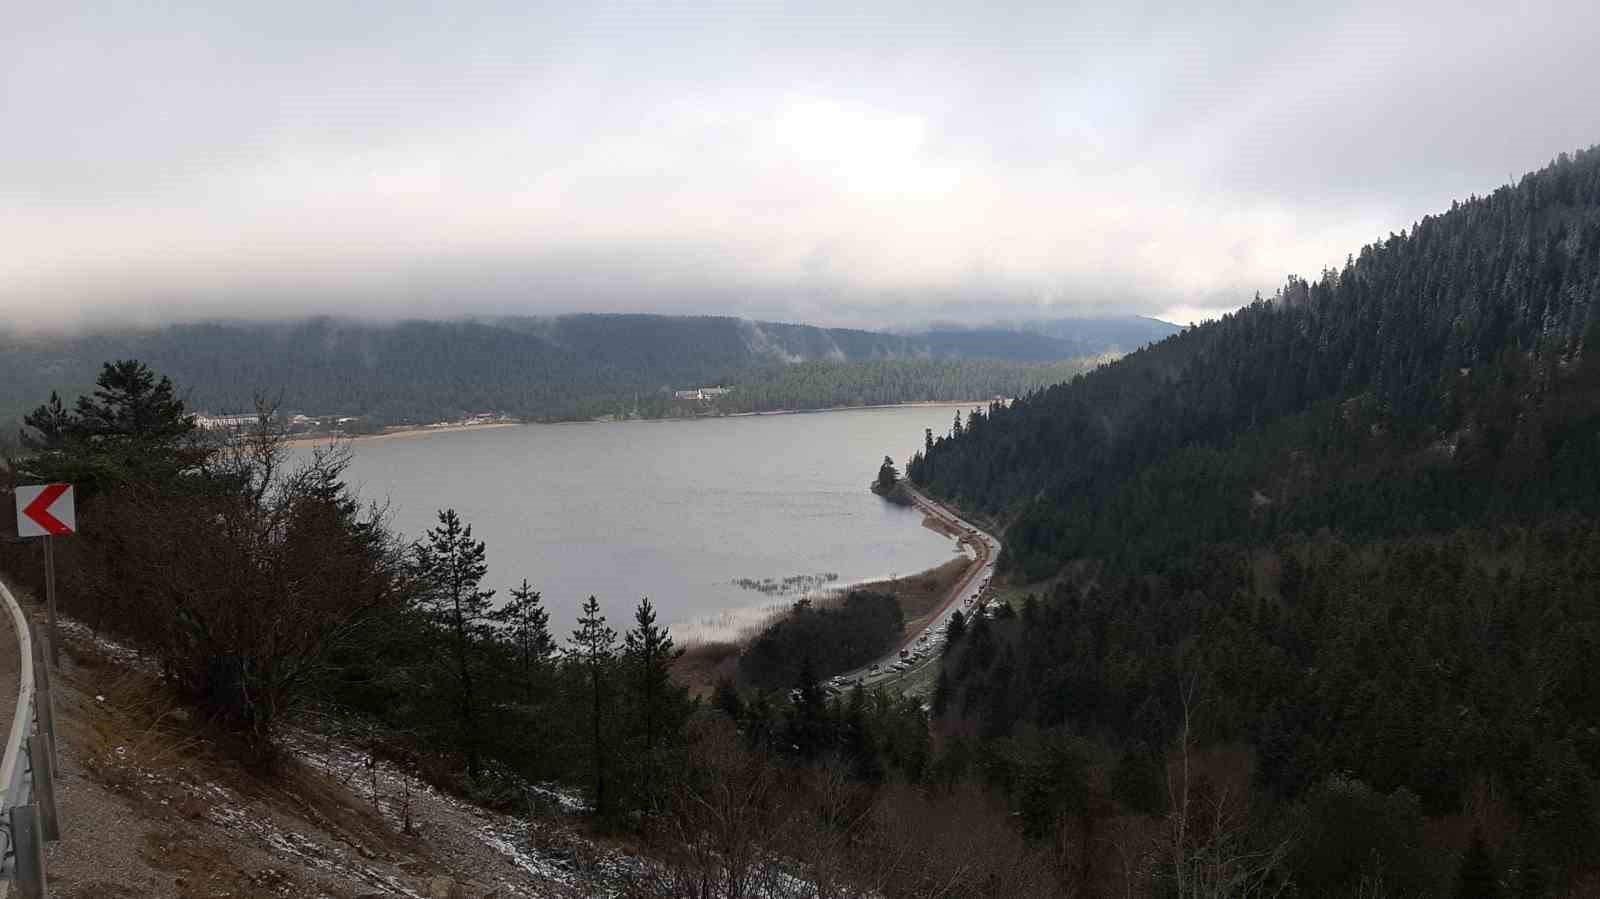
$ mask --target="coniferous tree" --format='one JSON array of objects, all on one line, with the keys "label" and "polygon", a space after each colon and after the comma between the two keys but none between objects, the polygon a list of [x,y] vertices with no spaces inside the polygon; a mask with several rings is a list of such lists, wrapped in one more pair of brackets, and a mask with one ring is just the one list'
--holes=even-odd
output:
[{"label": "coniferous tree", "polygon": [[187,415],[182,401],[177,398],[170,377],[159,377],[143,363],[136,360],[120,360],[104,364],[93,395],[79,398],[76,405],[74,428],[84,436],[93,439],[127,438],[142,441],[172,440],[191,432],[194,427],[193,416]]},{"label": "coniferous tree", "polygon": [[827,710],[827,695],[809,659],[804,659],[801,664],[799,676],[792,694],[788,726],[788,740],[797,756],[805,760],[814,760],[824,752],[829,743],[829,724]]},{"label": "coniferous tree", "polygon": [[948,654],[954,647],[966,634],[966,617],[960,610],[956,610],[951,615],[946,633],[946,639],[943,651]]},{"label": "coniferous tree", "polygon": [[883,780],[885,773],[884,762],[869,721],[868,698],[864,688],[858,683],[851,690],[843,705],[841,727],[841,748],[850,765],[853,776],[859,781],[869,784],[877,784]]},{"label": "coniferous tree", "polygon": [[479,722],[481,710],[477,679],[482,663],[482,649],[492,637],[489,601],[496,591],[478,589],[487,569],[485,543],[473,540],[471,526],[463,523],[453,508],[438,512],[439,524],[414,546],[415,566],[419,589],[417,602],[429,621],[447,636],[452,666],[454,702],[460,726],[458,737],[467,762],[469,776],[476,781],[481,769]]},{"label": "coniferous tree", "polygon": [[899,473],[896,468],[891,457],[885,456],[879,470],[876,482],[877,488],[881,491],[893,489],[899,479]]},{"label": "coniferous tree", "polygon": [[659,747],[664,732],[677,729],[682,713],[684,689],[672,683],[671,664],[681,653],[674,649],[672,638],[666,629],[657,626],[655,613],[649,598],[642,598],[635,612],[635,625],[624,636],[623,657],[637,722],[637,737],[644,752],[648,755]]},{"label": "coniferous tree", "polygon": [[728,718],[736,723],[742,721],[744,714],[744,703],[735,684],[732,679],[726,676],[722,676],[716,681],[713,697],[713,706],[724,713]]},{"label": "coniferous tree", "polygon": [[20,435],[20,443],[24,448],[34,452],[53,452],[61,450],[74,435],[75,420],[65,407],[58,394],[52,391],[48,402],[29,413],[23,419],[24,429]]},{"label": "coniferous tree", "polygon": [[661,795],[672,779],[673,763],[668,759],[673,736],[681,731],[689,710],[686,688],[672,681],[671,665],[682,653],[674,649],[670,634],[656,623],[656,613],[648,598],[643,598],[635,610],[634,627],[625,633],[620,660],[623,723],[620,744],[612,755],[620,774],[617,803],[629,808],[659,807]]},{"label": "coniferous tree", "polygon": [[[214,447],[197,438],[194,416],[188,415],[169,378],[157,374],[136,359],[103,364],[92,395],[79,397],[72,411],[67,411],[57,395],[25,416],[21,441],[31,454],[15,463],[18,479],[71,482],[84,500],[133,481],[174,488],[179,474],[194,470],[213,454]],[[184,486],[204,486],[201,481]]]},{"label": "coniferous tree", "polygon": [[501,638],[509,643],[517,660],[519,672],[519,697],[525,704],[533,701],[536,683],[541,680],[557,650],[555,641],[549,629],[549,613],[543,606],[540,592],[532,590],[527,579],[523,579],[521,586],[510,591],[511,601],[488,613],[488,618],[498,626]]},{"label": "coniferous tree", "polygon": [[596,812],[605,818],[612,814],[614,799],[608,791],[609,763],[608,752],[609,746],[605,733],[609,723],[606,712],[613,700],[612,675],[616,653],[616,632],[607,625],[596,597],[592,596],[583,604],[577,628],[573,631],[569,641],[568,660],[575,668],[583,686],[589,736],[590,776]]}]

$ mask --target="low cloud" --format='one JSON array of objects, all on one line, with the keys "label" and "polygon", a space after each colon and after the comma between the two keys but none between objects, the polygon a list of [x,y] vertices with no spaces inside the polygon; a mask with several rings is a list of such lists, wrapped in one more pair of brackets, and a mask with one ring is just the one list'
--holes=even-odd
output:
[{"label": "low cloud", "polygon": [[1374,3],[1306,11],[1277,3],[1210,16],[1156,4],[1131,12],[1069,12],[1052,5],[930,10],[921,5],[700,6],[691,13],[648,5],[599,10],[520,4],[208,4],[202,9],[35,5],[0,40],[0,241],[0,318],[19,326],[72,326],[224,316],[277,317],[326,312],[382,317],[580,311],[721,312],[844,323],[1015,317],[1020,314],[1229,308],[1294,273],[1312,274],[1372,240],[1600,137],[1586,57],[1600,18],[1592,3],[1572,2],[1516,14]]}]

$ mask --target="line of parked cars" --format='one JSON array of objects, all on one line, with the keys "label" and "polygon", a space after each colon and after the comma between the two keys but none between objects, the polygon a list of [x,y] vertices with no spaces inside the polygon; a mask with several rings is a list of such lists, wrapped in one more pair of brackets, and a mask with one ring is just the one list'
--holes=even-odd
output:
[{"label": "line of parked cars", "polygon": [[[891,672],[901,672],[911,669],[942,645],[947,635],[952,609],[918,637],[914,644],[900,650],[898,659],[883,663],[873,663],[861,674],[853,676],[838,676],[826,681],[825,688],[830,695],[840,695],[851,687],[866,684],[868,678]],[[992,619],[999,602],[983,598],[990,586],[994,569],[994,560],[991,556],[985,564],[985,574],[963,603],[969,616],[979,612]],[[975,529],[967,528],[967,534],[974,540],[985,540],[992,557],[995,548]]]}]

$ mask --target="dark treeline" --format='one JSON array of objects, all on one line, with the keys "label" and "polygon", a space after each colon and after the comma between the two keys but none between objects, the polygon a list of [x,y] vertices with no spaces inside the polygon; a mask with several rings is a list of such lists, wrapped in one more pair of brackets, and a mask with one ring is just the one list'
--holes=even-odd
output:
[{"label": "dark treeline", "polygon": [[1073,380],[966,418],[912,460],[909,477],[935,493],[1008,525],[1004,570],[1019,581],[1060,577],[1014,619],[983,626],[951,654],[938,697],[944,728],[983,758],[1025,741],[1053,741],[1105,780],[1067,778],[1071,793],[1043,803],[1057,818],[1033,822],[1027,783],[1008,787],[1038,838],[1088,847],[1134,809],[1194,823],[1184,834],[1197,865],[1250,858],[1263,884],[1291,883],[1305,895],[1447,895],[1458,881],[1516,896],[1577,895],[1595,888],[1600,847],[1600,689],[1593,680],[1600,627],[1600,353],[1600,150],[1592,148],[1378,243],[1312,283],[1293,279],[1276,295]]},{"label": "dark treeline", "polygon": [[904,630],[904,618],[898,602],[892,595],[852,590],[840,599],[814,604],[809,598],[796,601],[791,612],[765,627],[740,657],[740,673],[743,681],[770,690],[799,683],[803,668],[809,666],[813,672],[831,674],[862,666],[887,651]]},{"label": "dark treeline", "polygon": [[1089,369],[1100,360],[1091,357],[1057,362],[1025,363],[979,359],[934,359],[844,363],[819,361],[760,368],[737,380],[734,391],[716,400],[716,408],[723,412],[754,412],[778,409],[810,409],[917,402],[978,400],[986,403],[996,397],[1014,397],[1065,381]]},{"label": "dark treeline", "polygon": [[[191,410],[248,412],[256,389],[268,386],[285,410],[308,414],[364,417],[366,427],[447,420],[478,411],[495,411],[530,420],[570,420],[612,415],[659,417],[687,410],[672,401],[672,390],[709,386],[751,387],[759,398],[732,399],[728,412],[929,400],[957,400],[1009,396],[1081,370],[1058,363],[1116,350],[1112,338],[1154,340],[1172,331],[1169,325],[1141,319],[1084,322],[1086,338],[1049,337],[1024,331],[947,331],[910,335],[760,322],[734,318],[636,315],[576,315],[555,317],[381,324],[321,318],[295,322],[218,322],[165,326],[158,329],[65,336],[0,332],[0,424],[17,418],[53,390],[69,395],[91,390],[101,360],[137,357],[184,385]],[[796,363],[827,363],[789,372]]]}]

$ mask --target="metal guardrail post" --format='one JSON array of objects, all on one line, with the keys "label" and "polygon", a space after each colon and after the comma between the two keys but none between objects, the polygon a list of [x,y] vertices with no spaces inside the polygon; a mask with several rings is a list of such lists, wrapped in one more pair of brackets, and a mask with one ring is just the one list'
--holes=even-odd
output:
[{"label": "metal guardrail post", "polygon": [[[49,634],[52,638],[57,635],[57,601],[56,578],[53,547],[54,536],[46,535],[43,541],[46,560],[47,609]],[[48,652],[47,656],[51,667],[59,667],[59,648],[55,646],[47,646]]]},{"label": "metal guardrail post", "polygon": [[0,897],[20,896],[24,899],[43,899],[47,896],[44,845],[46,838],[54,839],[59,829],[55,821],[53,781],[46,785],[49,821],[45,821],[33,797],[40,779],[48,779],[54,769],[53,708],[46,685],[49,672],[43,647],[32,638],[32,629],[25,614],[3,582],[0,582],[0,617],[9,617],[18,645],[19,672],[17,709],[7,728],[9,735],[0,747],[0,853]]},{"label": "metal guardrail post", "polygon": [[56,760],[55,751],[55,736],[50,668],[45,662],[49,652],[49,637],[36,635],[33,641],[35,661],[35,679],[34,712],[39,732],[49,735],[52,761]]},{"label": "metal guardrail post", "polygon": [[29,804],[13,807],[10,812],[11,835],[15,853],[15,878],[13,884],[20,899],[47,899],[44,846],[39,830],[39,822],[36,806]]},{"label": "metal guardrail post", "polygon": [[53,740],[47,734],[37,733],[29,738],[28,746],[34,802],[37,807],[42,841],[53,842],[60,840],[59,818],[54,789],[54,775]]}]

